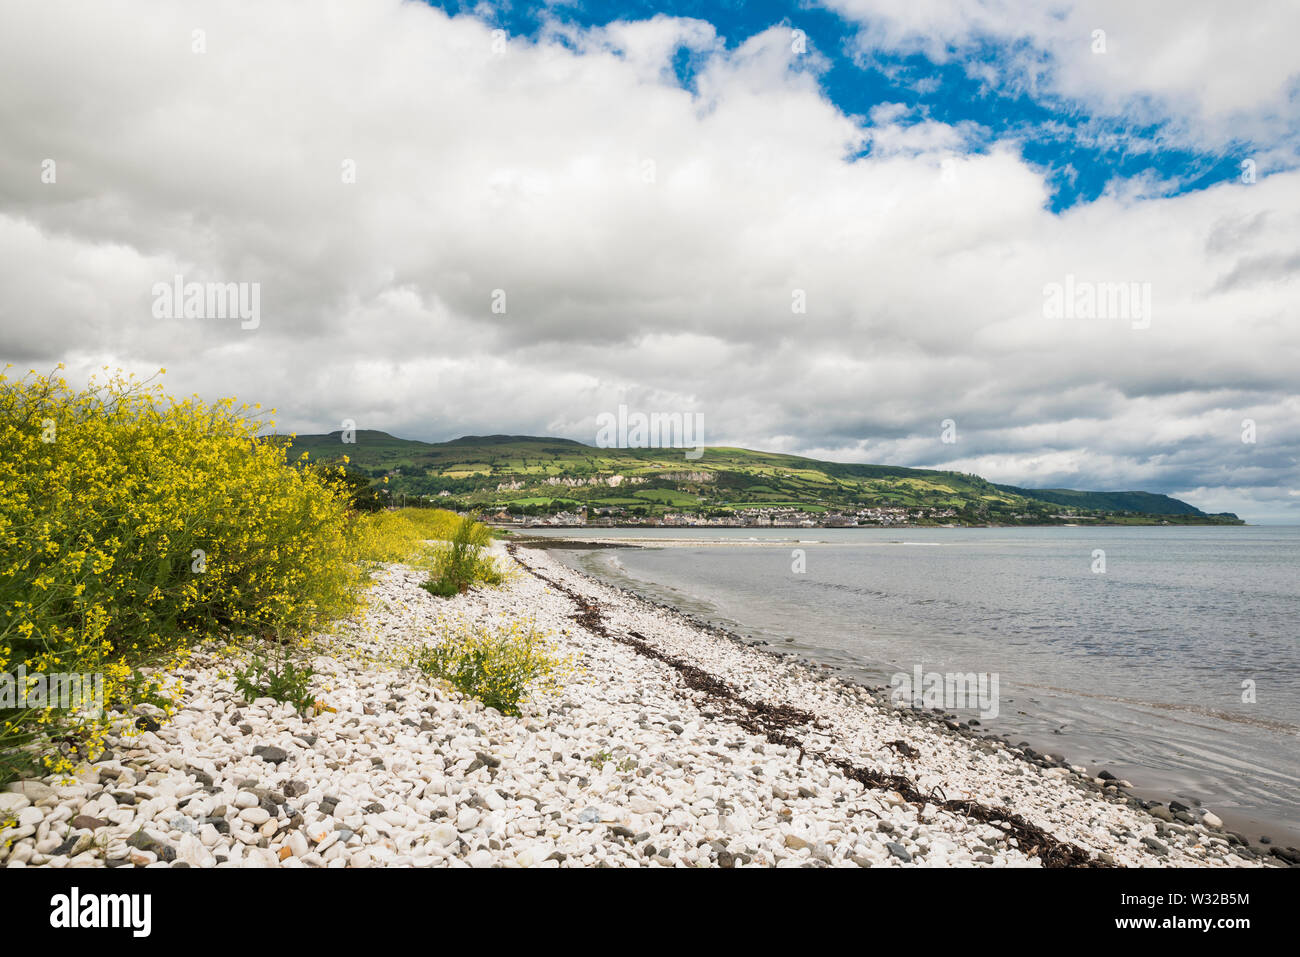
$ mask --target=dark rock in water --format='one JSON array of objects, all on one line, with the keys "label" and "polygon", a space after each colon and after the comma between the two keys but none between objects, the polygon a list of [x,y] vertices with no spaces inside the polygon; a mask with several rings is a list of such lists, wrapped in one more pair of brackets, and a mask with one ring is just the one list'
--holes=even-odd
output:
[{"label": "dark rock in water", "polygon": [[1270,837],[1262,835],[1259,839],[1259,843],[1266,845],[1270,845],[1272,842]]},{"label": "dark rock in water", "polygon": [[886,846],[891,855],[905,862],[911,862],[911,856],[903,846],[894,842],[887,842]]},{"label": "dark rock in water", "polygon": [[1109,781],[1117,780],[1116,776],[1106,769],[1099,772],[1098,777],[1104,780]]},{"label": "dark rock in water", "polygon": [[1154,817],[1167,822],[1173,820],[1173,815],[1169,808],[1158,805],[1149,808],[1149,813]]},{"label": "dark rock in water", "polygon": [[1169,809],[1172,813],[1185,812],[1190,810],[1189,806],[1175,800],[1169,802]]},{"label": "dark rock in water", "polygon": [[1285,848],[1273,847],[1269,850],[1272,855],[1281,859],[1290,864],[1300,864],[1300,851],[1291,847]]},{"label": "dark rock in water", "polygon": [[274,746],[258,746],[253,749],[253,754],[260,757],[265,761],[269,763],[277,764],[287,760],[288,754],[284,749]]}]

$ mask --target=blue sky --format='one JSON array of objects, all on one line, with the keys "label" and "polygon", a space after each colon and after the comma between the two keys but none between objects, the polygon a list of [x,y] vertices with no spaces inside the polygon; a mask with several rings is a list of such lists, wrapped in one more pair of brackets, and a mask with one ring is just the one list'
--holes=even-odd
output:
[{"label": "blue sky", "polygon": [[[588,28],[661,16],[700,19],[714,25],[724,48],[734,50],[741,42],[777,24],[805,32],[809,48],[828,62],[817,74],[823,92],[839,110],[869,126],[871,109],[882,103],[902,103],[912,110],[901,123],[929,120],[952,125],[975,124],[966,140],[966,153],[980,153],[994,140],[1018,141],[1023,159],[1041,169],[1050,189],[1049,209],[1056,212],[1097,199],[1112,182],[1143,178],[1157,184],[1143,195],[1172,196],[1238,178],[1241,162],[1269,144],[1242,138],[1198,146],[1166,142],[1166,132],[1176,119],[1156,121],[1092,111],[1083,103],[1063,95],[1035,95],[990,83],[976,73],[980,64],[999,66],[1015,52],[1025,52],[1026,42],[974,35],[957,58],[938,63],[924,53],[876,48],[865,56],[853,46],[861,25],[835,11],[812,4],[762,2],[671,0],[539,4],[521,3],[464,3],[453,1],[430,4],[452,14],[473,15],[520,38],[537,40],[550,23]],[[682,48],[673,62],[682,88],[691,89],[701,54]]]}]

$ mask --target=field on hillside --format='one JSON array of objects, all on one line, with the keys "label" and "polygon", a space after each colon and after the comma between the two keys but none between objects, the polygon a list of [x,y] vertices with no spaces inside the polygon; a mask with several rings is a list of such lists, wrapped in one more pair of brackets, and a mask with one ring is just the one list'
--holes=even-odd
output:
[{"label": "field on hillside", "polygon": [[[566,439],[518,436],[467,437],[440,444],[398,439],[386,433],[361,430],[350,436],[339,433],[295,437],[292,449],[318,461],[337,461],[347,454],[353,467],[375,482],[387,480],[386,494],[435,502],[448,507],[518,515],[541,515],[585,510],[589,519],[630,520],[656,519],[678,513],[721,521],[762,512],[798,511],[848,523],[892,520],[939,524],[951,523],[1058,524],[1076,519],[1146,521],[1153,515],[1178,517],[1170,521],[1217,521],[1176,500],[1146,493],[1103,493],[1054,490],[1051,497],[1037,498],[1031,490],[995,485],[971,474],[890,466],[825,462],[793,455],[711,446],[698,459],[687,459],[684,449],[597,448]],[[883,509],[885,517],[864,514]]]}]

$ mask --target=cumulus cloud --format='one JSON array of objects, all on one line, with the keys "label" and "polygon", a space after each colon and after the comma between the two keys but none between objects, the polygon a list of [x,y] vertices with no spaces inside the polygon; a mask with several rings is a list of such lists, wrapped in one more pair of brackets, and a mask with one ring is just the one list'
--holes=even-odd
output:
[{"label": "cumulus cloud", "polygon": [[1219,145],[1244,141],[1276,142],[1279,130],[1288,128],[1286,160],[1293,166],[1297,158],[1294,118],[1300,83],[1300,64],[1294,55],[1293,38],[1300,33],[1300,7],[1289,0],[1261,0],[1244,8],[1211,0],[1054,0],[1031,4],[1010,0],[826,0],[826,5],[862,27],[855,43],[860,55],[869,58],[879,53],[920,52],[935,62],[963,61],[969,74],[999,89],[1016,89],[1034,97],[1057,96],[1099,112],[1125,115],[1136,121],[1169,122],[1166,137]]},{"label": "cumulus cloud", "polygon": [[[557,434],[593,442],[597,415],[618,406],[704,413],[707,441],[857,460],[973,470],[1000,482],[1160,490],[1257,518],[1292,518],[1300,430],[1294,372],[1300,350],[1293,240],[1300,226],[1300,173],[1286,172],[1164,199],[1120,189],[1057,216],[1042,176],[1009,141],[967,150],[973,130],[923,122],[882,103],[869,126],[837,109],[819,86],[819,65],[795,55],[785,26],[723,46],[709,23],[662,17],[587,30],[558,26],[502,46],[490,23],[396,0],[232,3],[80,4],[16,0],[0,14],[0,360],[44,368],[63,360],[80,376],[106,363],[144,371],[166,365],[170,389],[274,404],[283,429],[323,432],[343,421],[429,440],[486,432]],[[260,283],[263,316],[256,330],[233,321],[156,319],[151,310],[153,284],[173,279]],[[1147,328],[1129,316],[1045,319],[1044,287],[1064,282],[1148,284],[1153,305]],[[1202,113],[1251,107],[1235,88],[1203,96]],[[698,57],[691,90],[679,86],[671,62],[683,46]],[[940,443],[940,422],[957,421],[959,443]],[[1258,442],[1241,442],[1242,419],[1258,421]],[[55,161],[56,181],[42,181],[43,161]]]}]

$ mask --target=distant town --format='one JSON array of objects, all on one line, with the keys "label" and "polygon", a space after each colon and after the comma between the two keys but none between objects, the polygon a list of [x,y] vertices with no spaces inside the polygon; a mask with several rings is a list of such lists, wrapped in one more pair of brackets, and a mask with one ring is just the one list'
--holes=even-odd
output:
[{"label": "distant town", "polygon": [[[803,528],[840,527],[882,527],[921,525],[945,527],[958,527],[967,523],[956,521],[957,511],[951,508],[920,508],[880,507],[824,513],[782,508],[760,508],[736,510],[733,514],[724,516],[682,512],[669,512],[662,515],[637,515],[620,508],[580,509],[537,516],[513,514],[504,510],[483,514],[483,520],[494,525],[524,527],[776,527]],[[1097,522],[1097,517],[1070,513],[1046,515],[1025,513],[1014,517],[1024,521],[1042,521],[1046,518],[1060,524],[1084,521]]]}]

